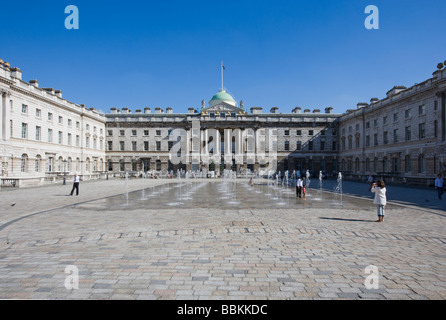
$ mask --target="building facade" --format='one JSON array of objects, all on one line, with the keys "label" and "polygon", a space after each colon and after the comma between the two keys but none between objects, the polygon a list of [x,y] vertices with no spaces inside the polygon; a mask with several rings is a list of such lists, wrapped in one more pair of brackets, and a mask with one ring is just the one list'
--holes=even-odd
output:
[{"label": "building facade", "polygon": [[265,175],[271,172],[303,172],[308,170],[314,174],[324,171],[330,176],[342,171],[346,177],[362,179],[371,174],[396,182],[430,185],[437,173],[446,173],[446,114],[445,109],[446,69],[440,67],[430,79],[409,88],[398,86],[390,90],[384,99],[371,99],[370,103],[358,103],[356,110],[348,110],[343,114],[334,114],[332,108],[310,110],[297,107],[290,113],[280,113],[276,106],[265,112],[259,107],[245,108],[242,100],[238,104],[229,93],[222,89],[212,97],[208,103],[202,100],[201,107],[188,109],[188,113],[174,113],[172,108],[147,108],[133,112],[127,108],[111,108],[109,113],[103,114],[92,108],[70,102],[62,98],[62,91],[49,88],[40,88],[37,80],[23,81],[20,69],[0,59],[0,82],[1,102],[0,136],[1,186],[22,186],[43,184],[69,178],[76,172],[85,180],[128,173],[137,176],[142,173],[175,175],[180,172],[199,172],[220,177],[224,170],[232,170],[242,175],[247,172]]},{"label": "building facade", "polygon": [[0,60],[0,91],[1,95],[0,144],[0,151],[2,186],[20,186],[37,185],[60,180],[71,176],[76,172],[86,179],[99,178],[101,173],[105,171],[105,117],[93,109],[88,109],[83,105],[78,105],[62,98],[62,91],[51,88],[40,88],[37,80],[31,80],[29,83],[22,81],[22,71],[18,68],[11,68],[9,64]]},{"label": "building facade", "polygon": [[433,73],[432,78],[408,88],[401,86],[396,86],[387,92],[386,98],[379,100],[375,98],[368,103],[359,103],[356,110],[349,110],[339,119],[340,133],[340,147],[339,152],[340,170],[352,177],[364,177],[370,175],[382,177],[388,181],[422,185],[431,184],[437,173],[446,174],[446,113],[445,104],[446,82],[446,69],[440,69]]},{"label": "building facade", "polygon": [[224,91],[219,91],[210,101],[207,108],[203,101],[201,110],[190,108],[187,114],[172,113],[172,109],[156,108],[153,114],[149,108],[132,113],[127,109],[119,110],[113,109],[111,113],[106,115],[107,164],[110,171],[116,172],[131,171],[173,171],[175,174],[178,170],[207,172],[212,171],[218,176],[225,170],[232,170],[240,173],[251,172],[266,174],[271,171],[302,171],[307,169],[311,171],[336,171],[337,158],[337,119],[341,116],[333,114],[331,108],[327,108],[324,113],[296,108],[289,114],[278,113],[278,108],[272,108],[269,113],[263,113],[261,108],[252,108],[248,114],[243,107],[243,101],[239,107],[233,98]]}]

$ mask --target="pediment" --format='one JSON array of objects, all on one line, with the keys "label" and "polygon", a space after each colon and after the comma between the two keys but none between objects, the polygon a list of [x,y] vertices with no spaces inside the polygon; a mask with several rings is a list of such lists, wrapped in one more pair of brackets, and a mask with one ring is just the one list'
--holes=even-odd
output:
[{"label": "pediment", "polygon": [[235,107],[225,103],[220,103],[213,106],[202,109],[203,112],[219,112],[217,113],[224,112],[230,112],[230,113],[234,112],[236,113],[245,111],[241,108]]}]

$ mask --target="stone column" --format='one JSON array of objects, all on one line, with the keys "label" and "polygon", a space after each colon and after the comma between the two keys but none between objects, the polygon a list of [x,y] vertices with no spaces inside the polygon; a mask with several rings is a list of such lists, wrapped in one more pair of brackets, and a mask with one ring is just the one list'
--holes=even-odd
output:
[{"label": "stone column", "polygon": [[446,93],[444,92],[442,92],[440,96],[441,98],[441,103],[440,101],[441,107],[441,120],[442,126],[441,124],[442,132],[442,141],[445,141],[446,139],[446,103],[445,99]]}]

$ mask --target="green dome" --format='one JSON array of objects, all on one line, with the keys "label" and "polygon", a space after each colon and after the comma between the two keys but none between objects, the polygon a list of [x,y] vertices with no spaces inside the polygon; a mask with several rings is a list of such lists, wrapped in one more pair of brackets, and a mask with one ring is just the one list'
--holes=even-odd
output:
[{"label": "green dome", "polygon": [[215,94],[210,101],[210,106],[216,105],[217,104],[221,102],[224,102],[231,105],[236,106],[236,102],[235,100],[230,94],[223,90],[222,90]]},{"label": "green dome", "polygon": [[235,102],[234,98],[231,95],[224,91],[220,91],[212,97],[211,101],[220,100],[231,101]]}]

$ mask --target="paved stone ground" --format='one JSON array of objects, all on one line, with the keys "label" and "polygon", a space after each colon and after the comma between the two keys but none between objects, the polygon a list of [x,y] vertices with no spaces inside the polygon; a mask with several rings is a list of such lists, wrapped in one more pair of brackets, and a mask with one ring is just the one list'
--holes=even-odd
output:
[{"label": "paved stone ground", "polygon": [[[79,196],[67,196],[72,186],[52,185],[26,189],[1,189],[0,194],[0,299],[209,299],[251,299],[446,299],[446,200],[438,200],[434,190],[397,187],[389,187],[385,221],[377,224],[372,198],[365,183],[343,182],[344,195],[341,202],[338,194],[311,189],[306,200],[296,198],[293,189],[273,186],[262,180],[257,180],[253,188],[245,181],[200,180],[188,181],[157,180],[118,180],[82,182]],[[66,289],[65,280],[73,275],[65,271],[67,266],[75,266],[79,273],[79,289]],[[378,288],[367,289],[365,282],[370,276],[365,269],[372,265],[378,268]],[[336,181],[323,181],[326,191],[332,191]]]}]

